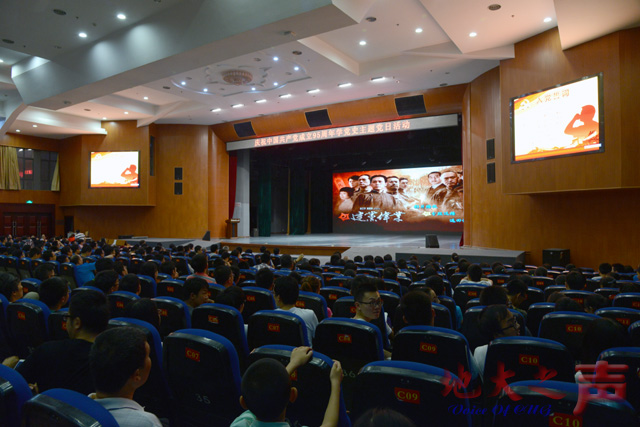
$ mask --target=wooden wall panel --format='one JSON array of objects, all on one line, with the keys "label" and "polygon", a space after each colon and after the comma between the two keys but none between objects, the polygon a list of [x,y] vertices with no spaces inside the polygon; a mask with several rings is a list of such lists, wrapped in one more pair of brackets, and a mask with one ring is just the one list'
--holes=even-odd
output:
[{"label": "wooden wall panel", "polygon": [[[531,181],[544,182],[550,174],[559,182],[553,185],[558,188],[575,183],[588,183],[594,177],[605,182],[620,182],[620,156],[625,144],[608,135],[624,134],[629,132],[624,121],[614,118],[622,112],[610,98],[607,109],[607,120],[612,117],[607,128],[607,154],[615,154],[610,161],[594,165],[589,158],[598,159],[598,154],[559,160],[572,160],[563,164],[562,175],[555,175],[557,165],[544,161],[527,163],[527,170],[510,170],[508,120],[505,109],[512,94],[503,92],[503,86],[536,78],[540,65],[524,67],[518,70],[511,62],[505,70],[491,70],[469,84],[463,109],[465,186],[465,244],[470,246],[524,250],[528,252],[527,263],[542,264],[542,250],[546,248],[567,248],[571,250],[571,261],[581,266],[597,267],[600,262],[619,262],[636,267],[640,258],[637,242],[640,237],[637,215],[640,204],[640,189],[628,189],[562,192],[527,195],[506,194],[515,187],[532,185]],[[617,35],[626,36],[622,32],[582,45],[583,56],[572,53],[567,61],[553,61],[557,56],[549,53],[549,46],[556,45],[551,31],[527,41],[538,46],[540,50],[528,50],[528,55],[539,60],[543,67],[551,72],[557,71],[561,77],[545,74],[544,79],[570,80],[564,72],[568,69],[577,69],[593,61],[587,48],[592,42],[596,48],[594,52],[601,52],[603,42],[616,44]],[[497,184],[487,184],[485,175],[486,161],[485,140],[495,138]],[[621,68],[630,76],[635,59],[626,59]],[[624,76],[617,90],[622,93],[628,85],[637,88],[637,83],[626,82]],[[621,50],[627,56],[636,57],[630,50],[621,43]],[[609,93],[614,100],[619,96],[633,98]],[[507,174],[499,185],[506,168]],[[615,63],[606,65],[615,69]],[[638,157],[629,160],[638,163]],[[613,180],[608,177],[612,174],[617,177]]]},{"label": "wooden wall panel", "polygon": [[625,142],[622,148],[622,165],[621,170],[623,187],[629,187],[638,186],[640,182],[640,168],[638,164],[640,157],[640,145],[637,140],[640,133],[640,120],[638,120],[638,98],[640,94],[640,50],[637,46],[640,42],[640,28],[633,29],[619,33],[620,47],[620,79],[622,83],[620,93],[620,106],[621,140]]},{"label": "wooden wall panel", "polygon": [[320,106],[307,109],[260,117],[250,119],[257,136],[246,138],[238,138],[232,124],[248,121],[247,120],[225,123],[212,126],[213,131],[222,141],[226,142],[280,134],[300,132],[312,129],[308,126],[304,112],[326,109],[332,122],[332,127],[346,126],[356,124],[396,120],[400,118],[397,113],[395,103],[396,98],[408,96],[423,95],[427,112],[424,116],[430,116],[457,113],[461,111],[466,84],[408,93],[384,96],[330,105]]},{"label": "wooden wall panel", "polygon": [[[623,146],[631,142],[623,139],[621,131],[620,100],[621,91],[626,90],[625,82],[621,81],[620,63],[620,32],[609,35],[564,51],[561,48],[557,28],[516,44],[514,59],[502,61],[500,66],[501,104],[503,148],[503,185],[505,192],[515,194],[526,194],[574,190],[620,188],[622,183]],[[559,84],[603,71],[604,81],[605,146],[605,152],[592,154],[516,164],[511,164],[509,101],[512,97]],[[606,174],[593,173],[604,164],[609,166]],[[627,182],[626,186],[639,187],[640,181]],[[640,41],[640,37],[635,37],[636,44]]]},{"label": "wooden wall panel", "polygon": [[211,237],[224,237],[226,234],[226,225],[225,221],[229,216],[229,156],[227,152],[225,143],[209,129],[209,172],[208,176],[209,180],[208,193],[209,191],[208,208],[209,215],[207,228],[211,233]]}]

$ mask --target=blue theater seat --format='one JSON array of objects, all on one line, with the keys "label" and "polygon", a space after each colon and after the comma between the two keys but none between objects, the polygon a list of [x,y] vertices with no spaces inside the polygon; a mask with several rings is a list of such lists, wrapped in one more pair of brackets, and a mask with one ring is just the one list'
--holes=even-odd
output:
[{"label": "blue theater seat", "polygon": [[500,285],[500,286],[505,284],[509,281],[510,277],[509,275],[505,274],[490,274],[486,275],[487,279],[491,280],[494,285]]},{"label": "blue theater seat", "polygon": [[461,280],[465,278],[467,274],[466,273],[456,272],[458,273],[453,273],[449,278],[449,280],[453,289],[455,289],[459,284]]},{"label": "blue theater seat", "polygon": [[274,298],[272,292],[266,289],[258,287],[246,286],[242,288],[245,294],[245,304],[243,314],[244,322],[247,323],[251,315],[260,310],[274,310],[276,307]]},{"label": "blue theater seat", "polygon": [[242,284],[243,282],[247,280],[251,280],[255,281],[255,279],[256,271],[251,269],[240,269],[240,271],[238,281],[238,285]]},{"label": "blue theater seat", "polygon": [[555,280],[552,278],[544,276],[532,276],[533,284],[533,286],[539,289],[543,290],[548,287],[551,286],[555,286],[556,284]]},{"label": "blue theater seat", "polygon": [[604,350],[599,356],[598,360],[602,360],[606,361],[610,364],[627,365],[628,369],[623,374],[625,377],[624,383],[626,384],[626,400],[634,407],[636,411],[640,411],[640,347],[617,347]]},{"label": "blue theater seat", "polygon": [[588,325],[595,320],[601,318],[594,314],[558,311],[550,313],[544,316],[540,324],[539,337],[557,341],[565,345],[569,350],[576,361],[580,360],[580,355],[584,334]]},{"label": "blue theater seat", "polygon": [[174,297],[179,299],[183,299],[183,291],[184,281],[176,279],[165,279],[157,284],[157,296],[167,296]]},{"label": "blue theater seat", "polygon": [[68,339],[69,337],[67,330],[66,316],[68,315],[68,308],[64,308],[50,313],[48,318],[49,340],[61,340]]},{"label": "blue theater seat", "polygon": [[419,427],[445,426],[450,427],[470,427],[472,423],[470,415],[455,413],[455,409],[460,408],[460,413],[469,408],[468,399],[455,396],[454,391],[446,389],[446,383],[458,380],[454,374],[448,374],[442,369],[420,363],[397,361],[380,361],[367,364],[356,377],[354,386],[353,405],[351,416],[353,420],[357,420],[359,416],[371,408],[386,407],[401,413],[409,418]]},{"label": "blue theater seat", "polygon": [[607,308],[602,308],[596,311],[595,314],[602,317],[609,318],[615,320],[623,326],[627,328],[637,321],[640,321],[640,310],[632,308],[622,307],[605,307]]},{"label": "blue theater seat", "polygon": [[464,308],[465,313],[469,308],[476,307],[481,305],[480,300],[479,298],[475,298],[468,300]]},{"label": "blue theater seat", "polygon": [[110,312],[110,318],[123,317],[125,314],[125,308],[128,303],[137,300],[141,298],[139,296],[131,292],[125,291],[116,291],[106,296],[109,302]]},{"label": "blue theater seat", "polygon": [[354,317],[356,313],[356,309],[354,303],[354,297],[349,295],[340,298],[334,302],[332,310],[333,310],[333,317],[337,317],[350,318]]},{"label": "blue theater seat", "polygon": [[547,301],[550,295],[555,292],[562,292],[566,291],[566,287],[564,286],[557,285],[553,284],[555,285],[548,286],[544,288],[544,291],[545,301]]},{"label": "blue theater seat", "polygon": [[24,279],[31,278],[32,277],[31,260],[31,259],[27,257],[23,257],[18,260],[18,269],[19,277],[20,279]]},{"label": "blue theater seat", "polygon": [[166,338],[164,344],[164,357],[165,367],[171,389],[176,398],[176,417],[179,425],[196,426],[227,426],[243,411],[239,404],[240,388],[240,372],[238,358],[233,344],[225,338],[212,332],[198,329],[186,329],[177,331]]},{"label": "blue theater seat", "polygon": [[393,320],[396,309],[400,302],[400,294],[390,291],[386,291],[382,290],[378,292],[383,302],[383,308],[390,318]]},{"label": "blue theater seat", "polygon": [[[618,288],[608,287],[602,287],[604,288],[599,288],[594,291],[595,293],[603,296],[609,300],[609,305],[613,304],[613,301],[618,294],[620,294],[620,290]],[[637,309],[638,308],[640,308],[640,300],[639,300]],[[632,307],[630,308],[634,308],[636,307]]]},{"label": "blue theater seat", "polygon": [[399,282],[395,280],[389,279],[384,279],[384,290],[393,292],[398,295],[402,297],[402,289]]},{"label": "blue theater seat", "polygon": [[161,337],[163,338],[175,331],[181,329],[186,329],[191,328],[191,316],[187,304],[182,300],[172,297],[159,297],[151,299],[157,304],[161,320],[159,331]]},{"label": "blue theater seat", "polygon": [[327,307],[333,311],[335,302],[340,298],[350,296],[350,292],[347,288],[335,286],[325,286],[320,289],[320,295],[322,295],[327,303]]},{"label": "blue theater seat", "polygon": [[568,297],[579,303],[583,308],[584,306],[584,302],[587,297],[594,294],[593,292],[578,290],[565,290],[561,292],[563,295]]},{"label": "blue theater seat", "polygon": [[625,307],[629,308],[640,309],[640,293],[636,292],[632,292],[628,293],[619,293],[613,300],[613,307]]},{"label": "blue theater seat", "polygon": [[453,329],[453,323],[450,310],[445,306],[441,304],[432,303],[432,307],[435,313],[434,326],[451,329]]},{"label": "blue theater seat", "polygon": [[640,347],[640,321],[636,322],[634,322],[628,329],[628,333],[630,337],[632,346]]},{"label": "blue theater seat", "polygon": [[20,358],[24,359],[38,346],[49,339],[48,324],[48,318],[50,314],[50,310],[42,301],[27,299],[21,299],[7,305],[7,327],[10,338],[14,343],[17,354]]},{"label": "blue theater seat", "polygon": [[290,312],[281,310],[262,310],[255,313],[249,318],[247,340],[250,350],[269,344],[280,344],[293,346],[295,347],[304,345],[308,346],[311,344],[307,338],[307,328],[305,323],[301,317]]},{"label": "blue theater seat", "polygon": [[327,308],[327,303],[323,296],[315,293],[303,291],[299,291],[298,299],[296,303],[296,307],[305,309],[309,309],[313,310],[317,317],[318,321],[322,321],[323,319],[328,317]]},{"label": "blue theater seat", "polygon": [[23,291],[25,295],[29,292],[38,292],[39,287],[41,283],[41,280],[34,278],[28,277],[30,278],[25,278],[21,279],[20,283],[23,285]]},{"label": "blue theater seat", "polygon": [[22,413],[22,427],[31,427],[48,426],[55,427],[119,427],[115,419],[107,409],[89,397],[75,391],[63,389],[50,389],[34,397],[25,403]]},{"label": "blue theater seat", "polygon": [[[333,362],[331,358],[314,350],[313,356],[309,362],[302,366],[291,376],[292,385],[298,389],[298,396],[295,402],[289,404],[286,415],[292,425],[306,425],[310,426],[321,425],[331,391],[329,376]],[[253,350],[249,358],[250,363],[265,358],[272,358],[280,361],[284,366],[288,364],[293,347],[282,345],[266,345]],[[340,401],[340,417],[338,423],[338,427],[347,427],[351,426],[342,395]]]},{"label": "blue theater seat", "polygon": [[326,273],[322,275],[327,285],[332,287],[336,287],[348,289],[348,284],[352,278],[353,277],[341,275],[336,275],[329,278],[324,277],[325,275],[330,273]]},{"label": "blue theater seat", "polygon": [[155,298],[157,295],[157,284],[154,278],[142,274],[138,274],[140,285],[141,290],[140,291],[140,297],[145,298]]},{"label": "blue theater seat", "polygon": [[527,292],[527,297],[525,301],[521,304],[519,308],[523,310],[527,311],[529,307],[533,304],[538,303],[542,303],[546,301],[544,295],[544,291],[538,288],[534,287],[528,287]]},{"label": "blue theater seat", "polygon": [[[638,426],[638,420],[632,406],[627,401],[617,401],[606,399],[590,399],[583,413],[579,415],[572,414],[578,401],[579,391],[579,385],[573,382],[547,381],[541,382],[535,381],[521,381],[510,384],[511,391],[522,398],[515,403],[504,391],[496,403],[492,426],[499,427],[579,426],[584,427],[621,426]],[[551,398],[543,393],[552,394],[560,398]],[[519,405],[518,411],[515,405]]]},{"label": "blue theater seat", "polygon": [[454,290],[453,297],[456,303],[460,308],[464,310],[468,301],[475,298],[479,298],[481,291],[485,289],[488,285],[470,284],[466,283],[457,285]]},{"label": "blue theater seat", "polygon": [[539,302],[541,303],[535,303],[529,306],[527,310],[527,326],[534,336],[538,335],[540,323],[543,317],[547,314],[553,312],[555,308],[555,304],[553,303]]},{"label": "blue theater seat", "polygon": [[20,427],[21,414],[22,408],[25,402],[32,398],[33,395],[26,380],[15,370],[0,364],[0,419],[6,427]]},{"label": "blue theater seat", "polygon": [[60,275],[66,279],[72,289],[75,289],[78,285],[76,281],[74,270],[74,264],[70,263],[60,263]]},{"label": "blue theater seat", "polygon": [[230,306],[219,304],[205,303],[194,309],[192,313],[192,328],[207,330],[227,338],[233,344],[238,356],[241,368],[245,367],[249,351],[242,314],[235,308]]}]

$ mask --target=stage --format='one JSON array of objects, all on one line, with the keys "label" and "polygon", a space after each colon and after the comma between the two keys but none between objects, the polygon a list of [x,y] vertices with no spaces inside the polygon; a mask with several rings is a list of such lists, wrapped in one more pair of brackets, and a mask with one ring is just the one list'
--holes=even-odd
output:
[{"label": "stage", "polygon": [[228,239],[213,239],[209,241],[200,240],[141,237],[125,240],[130,243],[137,243],[141,240],[146,240],[149,245],[161,243],[167,248],[171,243],[177,246],[190,243],[206,247],[216,243],[222,247],[227,246],[232,250],[237,246],[259,252],[261,245],[272,251],[275,247],[280,248],[281,253],[288,253],[294,255],[304,254],[308,258],[315,257],[326,263],[334,252],[339,251],[343,256],[352,259],[358,255],[382,256],[389,254],[396,260],[402,258],[406,259],[415,254],[420,262],[430,259],[435,255],[439,255],[444,263],[449,261],[452,253],[456,252],[460,257],[475,263],[482,262],[499,262],[510,264],[516,261],[525,262],[525,250],[509,250],[486,248],[460,247],[460,233],[441,234],[436,235],[440,248],[426,248],[425,235],[407,234],[388,235],[376,234],[317,234],[295,235],[275,235],[268,237],[244,237]]}]

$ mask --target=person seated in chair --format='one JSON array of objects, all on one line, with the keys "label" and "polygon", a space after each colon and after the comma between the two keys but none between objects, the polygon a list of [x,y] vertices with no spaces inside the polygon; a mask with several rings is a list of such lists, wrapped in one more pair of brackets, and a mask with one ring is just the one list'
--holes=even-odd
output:
[{"label": "person seated in chair", "polygon": [[191,259],[190,263],[194,270],[194,273],[188,276],[187,279],[196,278],[200,278],[204,280],[208,283],[217,283],[214,279],[208,275],[208,260],[206,255],[202,254],[197,254]]},{"label": "person seated in chair", "polygon": [[299,308],[295,306],[299,293],[299,288],[297,282],[291,276],[282,276],[275,279],[274,293],[274,297],[278,310],[283,310],[297,315],[302,318],[305,324],[309,343],[311,343],[315,334],[315,330],[318,324],[317,318],[313,310]]},{"label": "person seated in chair", "polygon": [[258,287],[269,290],[269,291],[273,291],[274,283],[274,274],[272,269],[266,268],[261,268],[256,274],[256,282],[255,286]]},{"label": "person seated in chair", "polygon": [[139,296],[141,291],[141,287],[139,277],[134,274],[127,274],[119,280],[119,286],[118,290],[130,292],[135,294]]},{"label": "person seated in chair", "polygon": [[468,267],[467,272],[467,276],[462,279],[459,284],[478,284],[491,285],[494,283],[489,279],[482,277],[483,272],[481,267],[477,264],[473,264]]},{"label": "person seated in chair", "polygon": [[6,297],[10,303],[18,300],[23,298],[24,294],[23,287],[18,278],[11,273],[1,272],[0,275],[0,293]]},{"label": "person seated in chair", "polygon": [[432,307],[432,301],[429,295],[425,292],[421,290],[415,290],[409,292],[403,296],[395,312],[394,325],[394,334],[397,334],[403,327],[411,325],[419,325],[434,326],[435,312]]},{"label": "person seated in chair", "polygon": [[60,309],[67,303],[70,292],[68,285],[61,277],[51,277],[41,283],[38,289],[39,300],[47,305],[52,312]]},{"label": "person seated in chair", "polygon": [[95,393],[89,395],[111,413],[120,427],[163,427],[160,421],[153,413],[145,412],[143,407],[133,400],[133,396],[136,390],[146,383],[151,369],[150,347],[143,332],[133,327],[121,327],[108,330],[98,336],[91,349],[90,356],[90,365],[91,373],[95,386]]},{"label": "person seated in chair", "polygon": [[214,302],[209,297],[209,285],[206,280],[200,277],[196,277],[185,280],[183,291],[184,300],[189,310],[189,314],[191,315],[194,308],[196,308],[204,303],[210,303]]},{"label": "person seated in chair", "polygon": [[[290,376],[301,366],[308,362],[312,357],[312,350],[308,347],[297,347],[292,351],[289,364],[285,367],[278,361],[267,358],[259,360],[250,365],[242,378],[240,404],[246,411],[234,420],[230,427],[249,427],[253,426],[272,427],[281,427],[290,425],[286,418],[286,410],[289,402],[293,402],[297,399],[298,393],[296,388],[291,386]],[[340,402],[340,386],[343,375],[340,362],[334,361],[329,377],[331,385],[331,392],[321,427],[333,427],[338,426]]]},{"label": "person seated in chair", "polygon": [[114,270],[103,270],[98,273],[95,278],[94,286],[100,289],[107,295],[116,291],[119,289],[119,278],[117,272]]},{"label": "person seated in chair", "polygon": [[152,278],[157,284],[158,280],[158,264],[152,261],[145,261],[140,268],[139,274],[147,276]]},{"label": "person seated in chair", "polygon": [[226,266],[218,266],[214,271],[215,282],[220,285],[226,288],[234,285],[234,275],[231,268]]},{"label": "person seated in chair", "polygon": [[490,305],[483,309],[478,319],[478,324],[485,340],[485,344],[477,347],[474,352],[473,356],[478,372],[483,373],[484,369],[487,351],[489,342],[496,338],[511,336],[518,336],[520,328],[517,319],[505,305]]}]

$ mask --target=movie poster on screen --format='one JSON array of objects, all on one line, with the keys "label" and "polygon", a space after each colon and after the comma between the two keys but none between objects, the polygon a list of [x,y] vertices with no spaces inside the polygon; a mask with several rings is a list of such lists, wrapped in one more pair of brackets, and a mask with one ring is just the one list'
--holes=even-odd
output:
[{"label": "movie poster on screen", "polygon": [[445,231],[457,232],[462,231],[464,219],[463,192],[463,177],[461,165],[450,165],[418,168],[369,170],[333,173],[333,220],[334,232],[361,232],[365,233],[388,232]]},{"label": "movie poster on screen", "polygon": [[90,169],[90,188],[139,188],[139,183],[138,167],[139,159],[139,152],[135,151],[116,151],[112,152],[91,152]]}]

